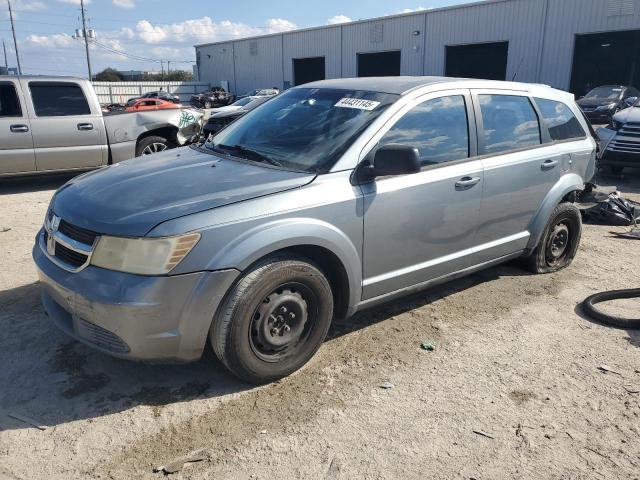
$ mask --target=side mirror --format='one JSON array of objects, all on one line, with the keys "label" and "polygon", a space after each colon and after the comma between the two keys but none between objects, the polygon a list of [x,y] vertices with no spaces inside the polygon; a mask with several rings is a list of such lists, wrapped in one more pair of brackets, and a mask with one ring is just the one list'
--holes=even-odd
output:
[{"label": "side mirror", "polygon": [[634,106],[638,100],[638,97],[634,96],[633,97],[629,97],[622,101],[625,108],[628,108]]},{"label": "side mirror", "polygon": [[381,176],[411,174],[419,172],[421,168],[418,148],[397,144],[388,144],[381,147],[376,150],[373,158],[373,166],[371,169],[371,173],[374,177]]}]

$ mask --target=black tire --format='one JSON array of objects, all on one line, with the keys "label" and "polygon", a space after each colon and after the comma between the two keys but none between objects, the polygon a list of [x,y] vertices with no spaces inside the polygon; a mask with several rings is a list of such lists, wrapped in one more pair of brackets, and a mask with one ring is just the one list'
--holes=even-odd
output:
[{"label": "black tire", "polygon": [[640,318],[636,319],[629,319],[606,314],[598,310],[595,306],[597,303],[619,299],[637,298],[640,297],[640,288],[632,289],[608,291],[602,292],[592,295],[583,301],[582,306],[584,313],[590,317],[602,323],[625,329],[636,329],[640,328]]},{"label": "black tire", "polygon": [[[149,154],[169,149],[176,147],[172,142],[165,138],[160,136],[155,136],[153,135],[145,137],[138,141],[136,148],[136,157],[138,157]],[[165,146],[161,149],[160,145]]]},{"label": "black tire", "polygon": [[258,264],[242,277],[227,295],[210,329],[210,341],[217,356],[233,374],[246,381],[258,384],[270,382],[291,374],[309,361],[324,341],[333,315],[333,297],[330,284],[320,269],[304,258],[288,256],[268,259]]},{"label": "black tire", "polygon": [[525,261],[526,268],[534,273],[541,274],[555,272],[567,267],[571,264],[577,252],[581,236],[582,226],[580,211],[573,203],[561,203],[554,210],[546,227],[538,245],[529,257]]}]

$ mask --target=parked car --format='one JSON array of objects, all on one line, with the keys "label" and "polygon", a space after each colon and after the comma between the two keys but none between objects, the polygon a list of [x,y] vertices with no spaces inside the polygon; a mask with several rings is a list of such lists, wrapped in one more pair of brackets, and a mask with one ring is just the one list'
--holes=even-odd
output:
[{"label": "parked car", "polygon": [[332,321],[409,293],[521,256],[534,273],[554,272],[571,264],[582,236],[580,213],[572,202],[595,171],[595,142],[571,94],[540,85],[431,77],[386,77],[325,80],[290,89],[246,114],[205,144],[156,154],[144,162],[125,162],[71,180],[54,195],[33,249],[48,317],[71,336],[106,353],[129,359],[187,361],[199,359],[208,340],[219,358],[237,376],[256,384],[282,378],[303,366],[321,345]]},{"label": "parked car", "polygon": [[165,91],[161,90],[159,91],[154,91],[148,92],[137,97],[130,98],[127,103],[127,106],[130,106],[129,103],[139,99],[147,98],[156,98],[168,101],[175,103],[180,103],[180,99],[178,95],[171,94]]},{"label": "parked car", "polygon": [[616,113],[613,117],[611,123],[605,128],[598,129],[598,134],[603,143],[602,153],[598,161],[599,166],[608,171],[615,174],[620,174],[625,167],[640,167],[640,99],[636,99],[629,107]]},{"label": "parked car", "polygon": [[214,87],[212,89],[192,96],[190,100],[191,104],[195,107],[208,109],[218,107],[229,105],[235,101],[235,96],[227,92],[221,87]]},{"label": "parked car", "polygon": [[172,109],[181,108],[180,104],[159,99],[154,99],[142,98],[133,102],[133,105],[127,106],[125,110],[128,112],[132,112],[153,110],[157,110]]},{"label": "parked car", "polygon": [[248,97],[271,96],[276,95],[280,93],[279,89],[275,88],[264,88],[262,89],[256,89],[246,92],[237,98],[240,99]]},{"label": "parked car", "polygon": [[583,97],[576,102],[592,124],[607,124],[611,122],[612,116],[620,110],[625,108],[640,97],[640,91],[633,87],[607,85],[598,87],[593,89]]},{"label": "parked car", "polygon": [[83,170],[95,168],[156,151],[186,144],[200,132],[202,113],[196,110],[167,110],[142,112],[135,114],[121,114],[103,113],[90,81],[68,77],[25,76],[0,76],[0,176]]},{"label": "parked car", "polygon": [[246,98],[251,100],[245,103],[243,98],[237,102],[244,103],[241,107],[236,109],[223,111],[212,114],[203,126],[202,133],[202,138],[206,139],[212,134],[216,133],[247,113],[270,99],[270,96],[264,96],[251,99],[251,97]]}]

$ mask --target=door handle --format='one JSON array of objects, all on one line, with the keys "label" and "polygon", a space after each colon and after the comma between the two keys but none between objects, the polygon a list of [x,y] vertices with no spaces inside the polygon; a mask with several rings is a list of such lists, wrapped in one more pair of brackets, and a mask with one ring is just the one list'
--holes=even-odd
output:
[{"label": "door handle", "polygon": [[15,124],[10,126],[10,131],[14,133],[24,133],[29,131],[29,127],[27,125],[21,124]]},{"label": "door handle", "polygon": [[542,163],[541,168],[543,170],[549,170],[554,168],[557,166],[558,162],[557,160],[553,160],[549,159],[547,160],[546,160]]},{"label": "door handle", "polygon": [[455,184],[456,189],[467,189],[472,187],[479,183],[481,181],[480,177],[474,177],[466,176],[458,180]]},{"label": "door handle", "polygon": [[93,130],[93,124],[89,123],[81,123],[77,124],[77,129],[81,131],[86,131]]}]

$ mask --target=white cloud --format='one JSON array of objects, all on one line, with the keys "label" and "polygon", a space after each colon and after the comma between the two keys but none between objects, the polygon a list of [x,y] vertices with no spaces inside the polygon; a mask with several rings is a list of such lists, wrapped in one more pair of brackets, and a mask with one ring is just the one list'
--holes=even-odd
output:
[{"label": "white cloud", "polygon": [[12,10],[18,12],[22,11],[23,12],[28,12],[42,10],[47,8],[44,2],[36,0],[32,1],[28,0],[12,0]]},{"label": "white cloud", "polygon": [[136,7],[134,0],[113,0],[113,5],[122,8],[128,9],[132,9]]},{"label": "white cloud", "polygon": [[416,8],[406,8],[396,13],[404,14],[402,13],[409,13],[422,11],[431,9],[431,7],[424,7],[420,6]]},{"label": "white cloud", "polygon": [[327,24],[329,25],[333,25],[343,23],[352,22],[351,18],[348,17],[344,15],[335,15],[327,20]]},{"label": "white cloud", "polygon": [[[58,0],[58,2],[63,3],[75,5],[80,5],[80,0]],[[84,0],[84,4],[86,5],[92,2],[90,1],[92,0]]]},{"label": "white cloud", "polygon": [[44,47],[52,47],[54,48],[67,47],[74,44],[76,42],[70,35],[62,33],[64,34],[42,35],[37,35],[33,34],[27,36],[27,42],[35,46]]},{"label": "white cloud", "polygon": [[254,27],[243,23],[233,22],[226,20],[215,22],[209,17],[205,17],[169,24],[153,24],[147,20],[142,20],[137,23],[135,31],[138,37],[145,42],[151,44],[163,42],[210,42],[270,33],[275,33],[290,30],[297,28],[296,24],[284,19],[276,18],[267,20],[263,27]]}]

